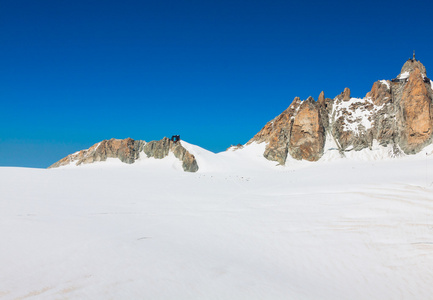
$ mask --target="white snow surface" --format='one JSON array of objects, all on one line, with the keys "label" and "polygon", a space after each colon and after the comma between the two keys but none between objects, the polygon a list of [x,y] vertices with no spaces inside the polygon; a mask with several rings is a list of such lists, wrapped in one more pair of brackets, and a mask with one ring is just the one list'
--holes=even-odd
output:
[{"label": "white snow surface", "polygon": [[403,73],[398,76],[398,78],[403,79],[405,79],[409,77],[410,75],[411,74],[407,71]]},{"label": "white snow surface", "polygon": [[181,172],[181,163],[172,155],[162,160],[144,158],[129,166],[116,160],[87,165],[52,169],[0,168],[0,235],[2,239],[0,250],[0,299],[430,299],[433,291],[433,147],[427,148],[417,155],[391,159],[386,153],[389,149],[374,144],[369,157],[366,151],[350,151],[343,160],[332,141],[328,141],[324,157],[317,163],[289,161],[285,168],[263,159],[264,144],[253,144],[242,149],[215,154],[182,141],[183,146],[196,156],[201,170],[196,173]]}]

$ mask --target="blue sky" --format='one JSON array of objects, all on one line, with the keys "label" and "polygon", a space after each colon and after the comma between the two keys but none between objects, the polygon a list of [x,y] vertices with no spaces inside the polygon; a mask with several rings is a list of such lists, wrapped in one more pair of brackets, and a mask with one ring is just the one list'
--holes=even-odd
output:
[{"label": "blue sky", "polygon": [[348,1],[179,1],[164,0],[154,1],[61,1],[38,1],[0,0],[0,166],[45,167],[73,152],[86,148],[104,139],[129,137],[149,141],[177,134],[187,141],[215,152],[223,151],[232,144],[245,143],[269,121],[288,107],[295,96],[305,99],[311,94],[316,100],[322,89],[327,97],[333,98],[349,86],[354,97],[364,97],[376,80],[394,78],[415,49],[419,60],[430,70],[433,66],[432,38],[433,22],[431,15],[433,4],[429,1],[360,1],[352,3]]}]

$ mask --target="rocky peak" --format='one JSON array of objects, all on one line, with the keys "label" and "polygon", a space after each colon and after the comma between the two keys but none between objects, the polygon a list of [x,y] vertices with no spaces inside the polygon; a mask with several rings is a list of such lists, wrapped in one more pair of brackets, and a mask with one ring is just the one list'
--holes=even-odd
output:
[{"label": "rocky peak", "polygon": [[366,98],[370,98],[372,99],[374,104],[377,105],[381,105],[385,103],[387,103],[392,100],[391,89],[391,82],[388,80],[382,80],[380,81],[376,81],[373,85],[371,91],[366,94]]},{"label": "rocky peak", "polygon": [[399,75],[398,74],[398,78],[407,77],[416,69],[419,69],[421,74],[424,76],[427,76],[425,66],[419,61],[415,59],[408,59],[403,66]]},{"label": "rocky peak", "polygon": [[324,91],[322,91],[319,95],[318,100],[319,101],[317,101],[320,106],[325,106],[325,98]]},{"label": "rocky peak", "polygon": [[345,101],[349,101],[351,98],[351,93],[350,89],[346,87],[342,93],[336,97],[337,99]]}]

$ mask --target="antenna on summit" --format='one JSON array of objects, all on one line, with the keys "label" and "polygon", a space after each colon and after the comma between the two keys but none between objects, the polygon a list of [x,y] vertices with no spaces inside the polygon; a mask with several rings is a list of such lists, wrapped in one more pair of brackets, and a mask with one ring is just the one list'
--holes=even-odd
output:
[{"label": "antenna on summit", "polygon": [[416,60],[415,55],[415,49],[413,52],[413,60],[415,61]]}]

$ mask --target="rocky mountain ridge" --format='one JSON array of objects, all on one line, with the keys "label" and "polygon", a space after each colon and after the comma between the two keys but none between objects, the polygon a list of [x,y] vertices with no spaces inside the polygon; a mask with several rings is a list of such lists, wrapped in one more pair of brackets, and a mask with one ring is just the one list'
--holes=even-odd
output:
[{"label": "rocky mountain ridge", "polygon": [[104,140],[94,145],[88,149],[79,151],[64,158],[50,166],[49,168],[54,168],[64,166],[71,164],[78,166],[82,164],[87,164],[100,161],[105,161],[109,158],[117,158],[124,163],[131,164],[141,157],[140,155],[145,154],[148,158],[152,157],[157,159],[161,159],[167,156],[171,153],[182,162],[183,170],[187,172],[196,172],[199,168],[195,157],[185,149],[179,141],[175,142],[165,137],[158,141],[151,141],[147,143],[142,140],[134,140],[130,138],[124,139],[116,139]]},{"label": "rocky mountain ridge", "polygon": [[397,79],[389,80],[381,80],[374,83],[370,92],[363,98],[351,98],[349,88],[345,88],[343,92],[333,99],[326,98],[323,91],[319,96],[317,102],[311,97],[303,101],[296,97],[288,108],[264,126],[247,144],[255,143],[266,143],[266,148],[263,154],[266,159],[285,165],[288,155],[297,160],[317,161],[322,157],[327,142],[337,145],[339,153],[343,156],[350,151],[357,151],[372,147],[374,140],[384,147],[392,146],[393,155],[397,156],[402,153],[409,154],[415,154],[432,142],[433,122],[432,112],[433,84],[427,76],[425,67],[415,57],[405,62]]},{"label": "rocky mountain ridge", "polygon": [[[385,146],[391,157],[407,154],[416,154],[433,141],[433,122],[433,83],[427,76],[425,67],[415,57],[405,62],[400,73],[395,79],[376,81],[364,98],[352,98],[349,87],[333,99],[327,98],[322,91],[316,101],[311,97],[303,101],[297,96],[287,109],[264,126],[245,146],[255,144],[265,144],[258,153],[264,150],[263,155],[267,160],[274,161],[281,165],[285,165],[289,158],[297,160],[316,161],[320,160],[326,151],[331,151],[341,157],[350,156],[355,152],[365,149],[373,150],[373,145]],[[183,171],[196,172],[199,168],[196,158],[179,142],[165,138],[161,140],[148,142],[129,138],[121,140],[117,139],[105,140],[87,149],[71,154],[49,167],[53,168],[73,164],[78,165],[108,160],[106,158],[117,158],[124,163],[131,164],[144,155],[158,159],[162,159],[171,153],[182,162]],[[239,145],[227,151],[237,151],[245,147]]]}]

